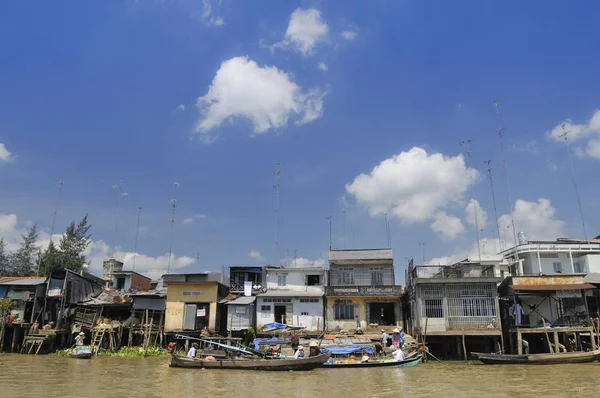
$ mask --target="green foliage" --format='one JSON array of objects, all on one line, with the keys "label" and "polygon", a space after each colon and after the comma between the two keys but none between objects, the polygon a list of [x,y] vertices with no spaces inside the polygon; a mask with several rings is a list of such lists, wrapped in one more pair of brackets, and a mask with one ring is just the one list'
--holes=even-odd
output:
[{"label": "green foliage", "polygon": [[[147,351],[142,347],[123,347],[116,352],[112,352],[104,349],[100,349],[97,355],[107,357],[127,357],[131,358],[138,357],[159,357],[168,355],[168,351],[162,348],[158,347],[149,347]],[[70,354],[75,352],[76,348],[70,348],[68,349],[60,350],[55,352],[55,355],[62,356],[69,356]]]},{"label": "green foliage", "polygon": [[20,248],[14,253],[10,254],[8,258],[9,262],[9,274],[12,276],[31,276],[35,274],[37,266],[37,261],[39,257],[39,247],[35,244],[39,236],[36,225],[34,224],[26,235],[22,235],[22,242]]},{"label": "green foliage", "polygon": [[91,242],[91,236],[89,233],[91,226],[88,222],[88,214],[76,225],[74,221],[70,223],[60,241],[58,249],[52,241],[44,253],[41,261],[40,270],[40,275],[47,275],[53,270],[61,268],[65,268],[77,272],[81,271],[86,260],[83,253]]},{"label": "green foliage", "polygon": [[1,298],[0,301],[0,317],[2,317],[6,314],[13,304],[11,299],[7,298]]},{"label": "green foliage", "polygon": [[10,266],[9,259],[6,253],[6,246],[3,238],[0,238],[0,277],[8,275],[10,271]]}]

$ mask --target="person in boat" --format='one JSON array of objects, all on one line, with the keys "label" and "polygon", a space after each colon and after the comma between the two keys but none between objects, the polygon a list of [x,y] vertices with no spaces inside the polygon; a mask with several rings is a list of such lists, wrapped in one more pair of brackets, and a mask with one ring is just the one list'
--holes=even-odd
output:
[{"label": "person in boat", "polygon": [[397,348],[392,354],[392,355],[396,361],[400,361],[399,362],[404,360],[404,354],[401,349],[402,348]]},{"label": "person in boat", "polygon": [[321,353],[319,346],[316,341],[312,341],[309,345],[309,357],[320,355]]},{"label": "person in boat", "polygon": [[383,328],[382,330],[381,328],[381,333],[382,333],[381,337],[381,341],[385,349],[386,346],[387,348],[388,342],[388,336]]},{"label": "person in boat", "polygon": [[187,357],[190,358],[194,358],[196,357],[196,353],[198,348],[198,344],[197,343],[193,343],[191,348],[189,350],[187,354]]},{"label": "person in boat", "polygon": [[380,342],[378,342],[374,344],[375,348],[375,353],[378,358],[384,357],[386,356],[385,349],[382,343]]},{"label": "person in boat", "polygon": [[297,350],[300,344],[299,343],[300,340],[298,334],[295,334],[291,336],[291,346],[294,352]]},{"label": "person in boat", "polygon": [[365,363],[369,362],[370,358],[368,354],[364,353],[361,359],[361,363]]},{"label": "person in boat", "polygon": [[304,358],[304,350],[303,346],[300,345],[296,351],[294,355],[294,359],[297,359]]},{"label": "person in boat", "polygon": [[81,347],[84,346],[85,333],[84,332],[80,332],[75,338],[75,342],[77,347]]}]

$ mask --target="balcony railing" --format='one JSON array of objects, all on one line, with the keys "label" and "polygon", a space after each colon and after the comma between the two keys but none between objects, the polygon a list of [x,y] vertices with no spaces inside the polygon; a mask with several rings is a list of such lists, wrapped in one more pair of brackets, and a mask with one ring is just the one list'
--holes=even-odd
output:
[{"label": "balcony railing", "polygon": [[[244,292],[244,283],[238,283],[230,282],[230,289],[229,287],[230,292]],[[254,284],[253,286],[253,292],[256,292],[260,290],[260,289],[254,287],[260,285]]]},{"label": "balcony railing", "polygon": [[334,296],[400,296],[403,292],[402,286],[393,285],[395,286],[331,286],[325,287],[325,295]]},{"label": "balcony railing", "polygon": [[411,271],[411,278],[439,278],[443,279],[472,278],[495,278],[494,266],[467,265],[445,266],[415,266]]}]

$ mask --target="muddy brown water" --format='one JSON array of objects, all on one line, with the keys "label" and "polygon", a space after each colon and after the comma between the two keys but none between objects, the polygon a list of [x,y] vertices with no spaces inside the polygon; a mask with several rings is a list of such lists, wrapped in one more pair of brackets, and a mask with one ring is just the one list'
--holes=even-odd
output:
[{"label": "muddy brown water", "polygon": [[280,398],[301,397],[412,397],[584,397],[600,395],[600,364],[523,366],[517,365],[492,366],[475,363],[449,362],[442,364],[430,362],[408,369],[380,368],[368,369],[319,369],[307,372],[260,372],[169,368],[165,358],[95,358],[91,360],[79,360],[54,356],[0,355],[0,397],[185,397],[276,397]]}]

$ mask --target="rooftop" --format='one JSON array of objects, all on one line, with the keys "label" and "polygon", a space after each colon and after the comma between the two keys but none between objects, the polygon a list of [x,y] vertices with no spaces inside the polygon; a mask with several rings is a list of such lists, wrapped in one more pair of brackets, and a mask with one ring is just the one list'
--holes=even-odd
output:
[{"label": "rooftop", "polygon": [[392,249],[386,248],[388,249],[361,249],[329,250],[329,260],[332,261],[359,260],[393,260],[393,254]]},{"label": "rooftop", "polygon": [[0,285],[15,286],[34,286],[46,283],[46,277],[38,277],[32,276],[34,277],[0,277]]},{"label": "rooftop", "polygon": [[139,273],[134,271],[129,270],[125,270],[123,271],[119,271],[113,272],[110,274],[114,276],[125,275],[131,275],[135,274],[146,279],[150,280],[152,279]]},{"label": "rooftop", "polygon": [[304,291],[282,290],[268,290],[267,292],[259,294],[256,296],[265,297],[322,297],[325,293],[322,291]]}]

